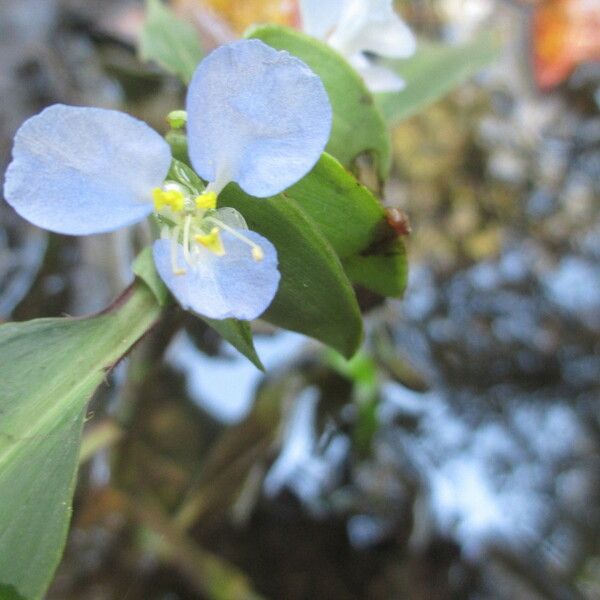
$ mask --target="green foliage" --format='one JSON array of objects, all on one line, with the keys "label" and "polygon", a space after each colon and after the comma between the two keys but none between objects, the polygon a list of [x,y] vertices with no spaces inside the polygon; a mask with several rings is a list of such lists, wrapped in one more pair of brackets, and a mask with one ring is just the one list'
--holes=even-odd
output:
[{"label": "green foliage", "polygon": [[140,253],[133,262],[132,268],[135,275],[142,280],[153,293],[158,304],[162,307],[167,306],[170,296],[169,291],[164,284],[155,267],[151,247],[146,247]]},{"label": "green foliage", "polygon": [[258,199],[248,196],[235,185],[229,185],[220,196],[220,202],[225,206],[231,206],[243,214],[251,228],[271,241],[277,249],[280,269],[282,276],[278,292],[273,302],[262,318],[275,325],[311,336],[336,349],[347,357],[353,355],[362,340],[362,319],[353,291],[336,254],[313,223],[306,217],[293,200],[282,195],[266,199]]},{"label": "green foliage", "polygon": [[283,193],[296,200],[303,211],[315,221],[340,258],[345,258],[362,251],[372,243],[385,219],[385,211],[380,203],[367,188],[363,186],[330,155],[324,154],[309,174]]},{"label": "green foliage", "polygon": [[403,294],[407,281],[408,267],[404,245],[387,224],[383,207],[379,201],[332,157],[325,153],[310,174],[285,192],[286,196],[293,198],[304,213],[314,222],[341,259],[347,275],[351,280],[383,296],[397,297]]},{"label": "green foliage", "polygon": [[203,57],[203,52],[197,32],[191,25],[181,20],[159,0],[147,0],[146,18],[140,39],[139,53],[142,60],[152,60],[156,62],[167,71],[181,78],[185,83],[189,83],[197,65]]},{"label": "green foliage", "polygon": [[360,154],[370,152],[376,156],[379,176],[382,180],[386,178],[391,164],[391,148],[388,132],[383,117],[372,96],[361,78],[342,56],[325,44],[303,33],[282,26],[266,25],[253,28],[247,33],[246,37],[258,38],[274,48],[287,51],[303,60],[322,79],[332,105],[334,117],[331,137],[326,150],[349,168]]},{"label": "green foliage", "polygon": [[364,400],[369,400],[377,394],[378,388],[378,370],[376,364],[369,354],[362,351],[358,353],[349,360],[346,359],[334,351],[329,350],[325,353],[325,357],[330,366],[341,375],[353,381],[356,386],[361,388],[360,398]]},{"label": "green foliage", "polygon": [[22,323],[10,323],[0,326],[0,344],[2,359],[0,363],[0,543],[0,592],[9,598],[41,599],[59,560],[69,523],[85,406],[93,392],[103,381],[107,372],[154,323],[160,311],[153,295],[144,285],[137,285],[109,313],[86,319],[43,319]]},{"label": "green foliage", "polygon": [[13,586],[6,586],[0,584],[0,600],[26,600],[19,594],[18,594]]},{"label": "green foliage", "polygon": [[469,43],[456,46],[420,42],[418,50],[412,58],[406,60],[386,61],[385,65],[392,68],[406,81],[406,87],[402,92],[376,94],[376,99],[389,123],[395,123],[413,115],[440,98],[494,60],[499,55],[499,47],[496,37],[488,32],[485,32]]},{"label": "green foliage", "polygon": [[251,327],[248,322],[234,319],[228,319],[218,320],[210,319],[201,315],[197,315],[203,320],[233,346],[247,358],[259,369],[264,371],[264,367],[255,349],[253,339]]},{"label": "green foliage", "polygon": [[374,245],[362,253],[344,260],[344,268],[352,281],[384,297],[399,297],[404,293],[408,278],[408,263],[405,246],[400,238],[390,238]]}]

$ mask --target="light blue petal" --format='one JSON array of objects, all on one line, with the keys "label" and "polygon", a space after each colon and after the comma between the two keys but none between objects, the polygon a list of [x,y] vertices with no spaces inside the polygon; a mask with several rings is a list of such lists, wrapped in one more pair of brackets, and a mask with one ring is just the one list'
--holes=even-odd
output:
[{"label": "light blue petal", "polygon": [[261,246],[265,256],[260,262],[252,259],[250,247],[227,232],[222,232],[222,241],[226,252],[225,256],[219,256],[201,247],[201,259],[195,268],[185,264],[182,247],[178,244],[178,266],[186,269],[185,275],[177,275],[173,273],[171,261],[171,240],[162,239],[155,242],[153,247],[154,259],[158,273],[182,307],[213,319],[237,318],[243,320],[252,320],[258,317],[267,309],[277,292],[280,276],[277,266],[277,254],[273,245],[257,233],[245,230],[242,234]]},{"label": "light blue petal", "polygon": [[151,192],[153,188],[162,185],[171,163],[171,150],[161,136],[144,123],[126,114],[111,110],[53,105],[25,122],[16,134],[12,161],[7,171],[4,187],[5,198],[22,217],[39,227],[64,234],[81,235],[111,231],[141,220],[152,212]]},{"label": "light blue petal", "polygon": [[200,176],[215,184],[217,193],[229,181],[235,181],[249,194],[260,197],[272,196],[292,185],[306,174],[318,160],[328,140],[331,128],[332,112],[327,94],[320,79],[301,61],[285,52],[277,51],[258,40],[244,40],[217,48],[197,68],[189,88],[187,98],[189,152],[192,163]]}]

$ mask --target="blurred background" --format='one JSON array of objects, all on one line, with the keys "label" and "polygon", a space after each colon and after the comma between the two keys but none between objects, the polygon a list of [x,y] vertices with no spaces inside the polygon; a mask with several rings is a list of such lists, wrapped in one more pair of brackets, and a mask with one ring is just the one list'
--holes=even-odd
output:
[{"label": "blurred background", "polygon": [[[410,216],[410,282],[404,300],[382,303],[365,297],[367,341],[351,363],[301,336],[257,326],[257,349],[268,370],[264,376],[195,319],[173,311],[116,369],[90,406],[68,547],[47,600],[412,599],[600,599],[600,6],[597,0],[406,0],[397,7],[418,36],[451,44],[467,41],[482,30],[496,29],[502,37],[501,57],[473,80],[393,129],[394,174],[384,193],[385,202]],[[136,58],[135,45],[143,19],[143,4],[126,0],[0,0],[0,167],[8,165],[12,137],[23,120],[55,101],[128,110],[164,132],[166,113],[182,106],[182,85]],[[0,320],[88,314],[106,306],[130,281],[131,246],[124,233],[78,239],[47,234],[23,222],[4,203],[0,204]],[[206,49],[238,36],[252,22],[296,23],[293,0],[174,0],[173,7],[195,24]]]}]

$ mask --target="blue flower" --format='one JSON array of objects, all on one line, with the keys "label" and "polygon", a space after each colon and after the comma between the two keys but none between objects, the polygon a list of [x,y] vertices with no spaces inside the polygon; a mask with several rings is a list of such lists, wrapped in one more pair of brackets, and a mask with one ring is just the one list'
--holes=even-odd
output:
[{"label": "blue flower", "polygon": [[24,123],[15,136],[13,159],[7,171],[4,189],[5,199],[24,218],[42,228],[64,234],[81,235],[108,232],[137,222],[154,213],[161,227],[161,238],[154,243],[153,252],[158,273],[181,305],[210,318],[255,319],[270,305],[279,285],[276,250],[269,241],[248,229],[242,216],[231,208],[216,208],[218,194],[229,182],[237,182],[247,193],[260,197],[277,194],[300,179],[315,165],[327,142],[331,125],[331,107],[320,80],[304,63],[284,52],[278,52],[257,40],[242,41],[217,49],[198,66],[187,96],[189,154],[192,164],[209,185],[200,191],[166,179],[172,159],[170,149],[162,137],[141,121],[113,110],[53,105]]}]

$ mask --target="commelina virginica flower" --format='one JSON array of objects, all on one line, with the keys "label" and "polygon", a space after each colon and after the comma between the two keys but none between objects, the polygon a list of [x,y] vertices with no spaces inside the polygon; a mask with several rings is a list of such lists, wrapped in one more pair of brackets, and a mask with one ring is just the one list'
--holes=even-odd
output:
[{"label": "commelina virginica flower", "polygon": [[403,90],[405,86],[404,81],[391,70],[375,63],[366,53],[388,58],[409,58],[416,50],[416,40],[411,31],[395,12],[392,0],[300,0],[300,10],[303,28],[306,33],[326,42],[344,56],[361,75],[369,89],[374,92],[390,92]]},{"label": "commelina virginica flower", "polygon": [[186,101],[189,156],[194,169],[209,185],[199,194],[180,183],[166,180],[172,160],[169,144],[146,124],[121,112],[96,108],[53,105],[25,122],[16,134],[12,161],[7,171],[4,189],[5,199],[21,216],[39,227],[63,234],[83,235],[107,232],[136,223],[154,213],[162,227],[160,239],[154,242],[153,253],[158,273],[182,306],[213,319],[235,318],[249,320],[256,318],[269,306],[277,290],[280,277],[276,250],[267,239],[249,230],[241,214],[231,208],[217,208],[217,196],[229,182],[235,182],[247,193],[258,198],[276,195],[304,176],[315,164],[328,141],[332,116],[328,98],[320,79],[300,60],[255,40],[244,40],[216,49],[199,64],[190,84]]}]

